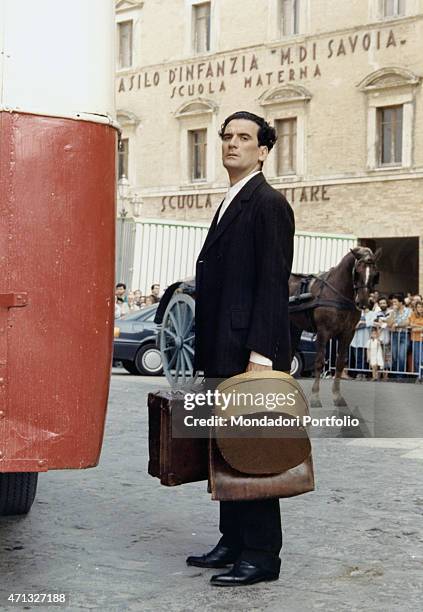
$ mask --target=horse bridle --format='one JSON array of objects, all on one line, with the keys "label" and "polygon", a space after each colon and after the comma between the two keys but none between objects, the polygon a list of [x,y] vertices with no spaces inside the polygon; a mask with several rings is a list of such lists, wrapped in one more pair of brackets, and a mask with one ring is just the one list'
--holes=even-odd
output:
[{"label": "horse bridle", "polygon": [[[355,276],[357,272],[356,265],[364,259],[356,259],[352,271],[352,276],[354,295],[354,300],[346,297],[335,287],[326,279],[318,275],[312,274],[310,276],[321,282],[323,287],[324,284],[329,287],[333,292],[341,298],[339,303],[345,305],[349,310],[352,305],[354,310],[360,310],[357,306],[355,302],[357,295],[358,290],[365,288],[370,289],[366,283],[359,284],[355,282]],[[320,295],[319,293],[318,299],[320,299]],[[331,271],[324,273],[327,274]]]},{"label": "horse bridle", "polygon": [[[355,281],[355,277],[357,273],[356,265],[361,262],[366,258],[361,258],[363,259],[356,259],[352,270],[352,274],[353,288],[355,296],[356,297],[358,290],[363,289],[367,289],[370,291],[371,287],[366,282],[359,284],[358,285]],[[374,262],[370,262],[373,263],[374,265]]]}]

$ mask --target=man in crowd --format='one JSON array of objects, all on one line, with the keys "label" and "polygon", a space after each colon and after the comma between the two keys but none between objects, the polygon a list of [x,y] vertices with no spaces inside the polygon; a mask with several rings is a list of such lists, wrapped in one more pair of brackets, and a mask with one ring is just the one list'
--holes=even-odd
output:
[{"label": "man in crowd", "polygon": [[160,292],[160,284],[156,283],[152,285],[151,286],[151,292],[150,296],[147,296],[147,298],[150,298],[148,305],[151,303],[152,304],[158,303],[160,300],[160,296],[159,298]]},{"label": "man in crowd", "polygon": [[115,293],[116,303],[119,305],[127,301],[126,298],[126,284],[121,282],[117,283],[115,289]]},{"label": "man in crowd", "polygon": [[119,318],[127,314],[129,310],[127,302],[126,291],[126,284],[121,282],[116,284],[115,291],[115,318]]},{"label": "man in crowd", "polygon": [[392,302],[392,311],[387,322],[392,334],[392,368],[396,374],[396,378],[404,378],[407,364],[408,332],[407,333],[408,321],[411,313],[411,309],[405,306],[404,294],[398,293],[393,295]]},{"label": "man in crowd", "polygon": [[134,304],[140,308],[142,307],[142,293],[140,289],[136,289],[135,291],[134,289]]},{"label": "man in crowd", "polygon": [[385,381],[388,379],[388,371],[391,366],[391,353],[390,334],[390,330],[387,323],[390,317],[391,311],[388,307],[388,301],[385,296],[381,296],[378,301],[378,305],[379,309],[377,313],[373,324],[379,331],[379,337],[382,347],[382,352],[384,360],[383,377]]}]

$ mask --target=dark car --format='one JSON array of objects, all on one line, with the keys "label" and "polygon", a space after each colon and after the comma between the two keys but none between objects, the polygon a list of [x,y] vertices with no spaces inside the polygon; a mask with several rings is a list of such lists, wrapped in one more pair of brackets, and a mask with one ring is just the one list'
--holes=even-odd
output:
[{"label": "dark car", "polygon": [[122,362],[123,367],[132,374],[157,376],[162,375],[163,371],[162,361],[160,351],[156,346],[157,330],[157,325],[154,321],[158,305],[159,304],[155,304],[115,320],[115,329],[113,362]]},{"label": "dark car", "polygon": [[291,364],[291,375],[298,377],[311,373],[314,369],[316,354],[315,334],[303,330],[300,342]]}]

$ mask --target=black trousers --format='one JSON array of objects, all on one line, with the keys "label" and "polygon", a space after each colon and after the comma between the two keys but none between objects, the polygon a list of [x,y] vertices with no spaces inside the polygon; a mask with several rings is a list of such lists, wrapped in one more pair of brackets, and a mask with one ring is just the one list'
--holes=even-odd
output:
[{"label": "black trousers", "polygon": [[282,535],[279,499],[273,498],[260,500],[242,501],[220,501],[220,516],[219,529],[222,535],[219,543],[232,549],[239,553],[240,558],[262,568],[272,571],[279,570],[280,561],[279,556],[282,546]]}]

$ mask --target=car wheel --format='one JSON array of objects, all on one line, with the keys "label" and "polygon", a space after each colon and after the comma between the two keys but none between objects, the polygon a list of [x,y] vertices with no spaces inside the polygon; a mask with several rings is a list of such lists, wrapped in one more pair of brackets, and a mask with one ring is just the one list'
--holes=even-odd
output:
[{"label": "car wheel", "polygon": [[134,363],[134,362],[126,360],[124,360],[123,362],[122,360],[122,365],[125,370],[131,374],[136,375],[140,375]]},{"label": "car wheel", "polygon": [[32,506],[36,493],[38,478],[38,472],[24,472],[20,473],[0,473],[0,515],[3,516],[27,514]]},{"label": "car wheel", "polygon": [[299,353],[295,353],[291,363],[291,369],[290,373],[292,377],[299,378],[301,375],[303,370],[303,366],[302,359]]},{"label": "car wheel", "polygon": [[163,368],[160,350],[153,344],[149,344],[141,347],[137,352],[134,363],[135,368],[140,375],[159,376],[163,374]]}]

